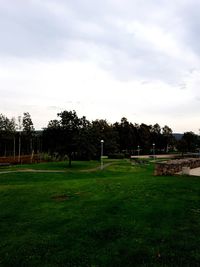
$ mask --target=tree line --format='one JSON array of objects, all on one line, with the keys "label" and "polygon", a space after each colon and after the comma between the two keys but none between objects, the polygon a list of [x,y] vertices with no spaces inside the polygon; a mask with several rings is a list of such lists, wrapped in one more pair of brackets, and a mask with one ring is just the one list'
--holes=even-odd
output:
[{"label": "tree line", "polygon": [[39,136],[37,133],[34,128],[31,116],[28,112],[24,112],[22,116],[18,116],[17,121],[14,117],[10,119],[4,115],[0,113],[0,156],[4,156],[5,157],[9,156],[18,157],[21,155],[26,155],[30,154],[39,150],[39,142],[42,138],[41,133]]},{"label": "tree line", "polygon": [[69,111],[65,110],[57,114],[57,118],[49,121],[48,126],[41,131],[35,131],[31,116],[28,112],[23,113],[17,120],[13,118],[9,119],[4,115],[0,113],[0,156],[12,156],[16,157],[23,154],[40,153],[46,153],[60,157],[68,157],[70,165],[72,159],[98,159],[100,155],[101,140],[104,140],[104,154],[113,157],[119,157],[143,154],[152,154],[154,149],[156,153],[165,153],[177,151],[180,152],[197,152],[200,146],[200,137],[192,132],[185,132],[181,139],[177,141],[174,136],[171,128],[166,125],[162,127],[157,123],[153,125],[148,125],[144,123],[140,124],[129,122],[127,118],[123,117],[120,122],[116,122],[112,124],[103,119],[91,121],[87,120],[85,116],[79,118],[75,110]]}]

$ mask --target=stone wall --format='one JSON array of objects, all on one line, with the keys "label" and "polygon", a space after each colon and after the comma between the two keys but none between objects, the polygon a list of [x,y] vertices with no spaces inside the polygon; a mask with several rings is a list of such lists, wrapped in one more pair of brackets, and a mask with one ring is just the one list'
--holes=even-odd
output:
[{"label": "stone wall", "polygon": [[172,160],[161,162],[155,164],[155,169],[154,174],[157,175],[172,175],[174,174],[182,171],[184,167],[187,167],[191,169],[195,168],[200,167],[200,158],[189,158],[187,159],[182,159]]}]

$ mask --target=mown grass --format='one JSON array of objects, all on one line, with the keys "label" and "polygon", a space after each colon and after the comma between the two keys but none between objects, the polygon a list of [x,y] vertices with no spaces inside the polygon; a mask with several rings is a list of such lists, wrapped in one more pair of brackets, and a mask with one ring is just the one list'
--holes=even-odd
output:
[{"label": "mown grass", "polygon": [[[200,210],[199,205],[200,201],[200,178],[179,176],[169,177],[153,177],[153,167],[152,163],[142,166],[131,166],[130,162],[121,160],[115,162],[103,171],[89,171],[100,164],[96,162],[76,162],[72,170],[64,167],[66,173],[18,173],[0,174],[0,266],[82,266],[192,266],[199,266],[200,260]],[[48,163],[45,168],[62,170],[62,163]],[[44,169],[45,165],[41,166],[39,168]],[[88,171],[82,172],[83,168]]]}]

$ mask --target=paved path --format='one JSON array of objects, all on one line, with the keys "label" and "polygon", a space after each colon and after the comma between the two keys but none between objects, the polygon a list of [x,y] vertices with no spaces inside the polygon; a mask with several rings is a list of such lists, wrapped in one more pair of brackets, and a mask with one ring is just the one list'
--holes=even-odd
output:
[{"label": "paved path", "polygon": [[[189,174],[187,175],[196,176],[200,176],[200,167],[192,169],[189,170]],[[176,174],[181,175],[184,173],[181,171]]]},{"label": "paved path", "polygon": [[[80,172],[89,172],[92,171],[90,172],[94,171],[101,170],[101,166],[99,166],[94,168],[88,169],[80,170]],[[113,164],[114,163],[106,163],[108,164],[103,164],[103,169],[104,169],[109,166]]]},{"label": "paved path", "polygon": [[16,173],[32,172],[41,173],[64,173],[67,171],[61,170],[44,170],[28,169],[23,169],[21,170],[16,170],[4,171],[0,171],[0,174]]},{"label": "paved path", "polygon": [[[157,159],[174,158],[182,155],[180,154],[163,154],[159,155],[155,155],[156,160]],[[137,156],[137,155],[135,156],[131,156],[131,159],[135,159],[133,158],[138,159],[136,158],[147,159],[155,157],[151,154],[152,155],[141,155]]]},{"label": "paved path", "polygon": [[190,175],[199,176],[200,176],[200,167],[192,169],[190,169]]},{"label": "paved path", "polygon": [[[20,169],[22,170],[17,169],[19,170],[14,170],[0,171],[0,174],[17,173],[24,173],[28,172],[41,173],[67,173],[67,170],[45,170],[29,169]],[[99,167],[91,168],[92,169],[77,170],[80,172],[91,172],[96,171],[101,169],[101,166],[97,166]],[[104,169],[109,166],[113,164],[112,163],[108,163],[103,165],[103,169]]]}]

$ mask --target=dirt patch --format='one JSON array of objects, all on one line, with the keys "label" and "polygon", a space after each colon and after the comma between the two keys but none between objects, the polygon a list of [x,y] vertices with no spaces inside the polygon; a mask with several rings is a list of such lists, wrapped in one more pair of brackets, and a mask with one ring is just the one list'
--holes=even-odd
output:
[{"label": "dirt patch", "polygon": [[65,194],[61,195],[57,195],[50,197],[54,200],[60,202],[65,201],[70,199],[70,196]]},{"label": "dirt patch", "polygon": [[[80,172],[94,172],[98,170],[101,170],[101,166],[99,166],[94,168],[88,169],[80,170]],[[103,165],[103,169],[104,169],[109,166],[113,164],[114,163],[108,163]]]},{"label": "dirt patch", "polygon": [[63,201],[76,199],[80,197],[81,194],[82,196],[82,192],[78,192],[72,193],[69,192],[69,193],[59,195],[55,195],[50,198],[54,200],[54,201],[61,202]]}]

